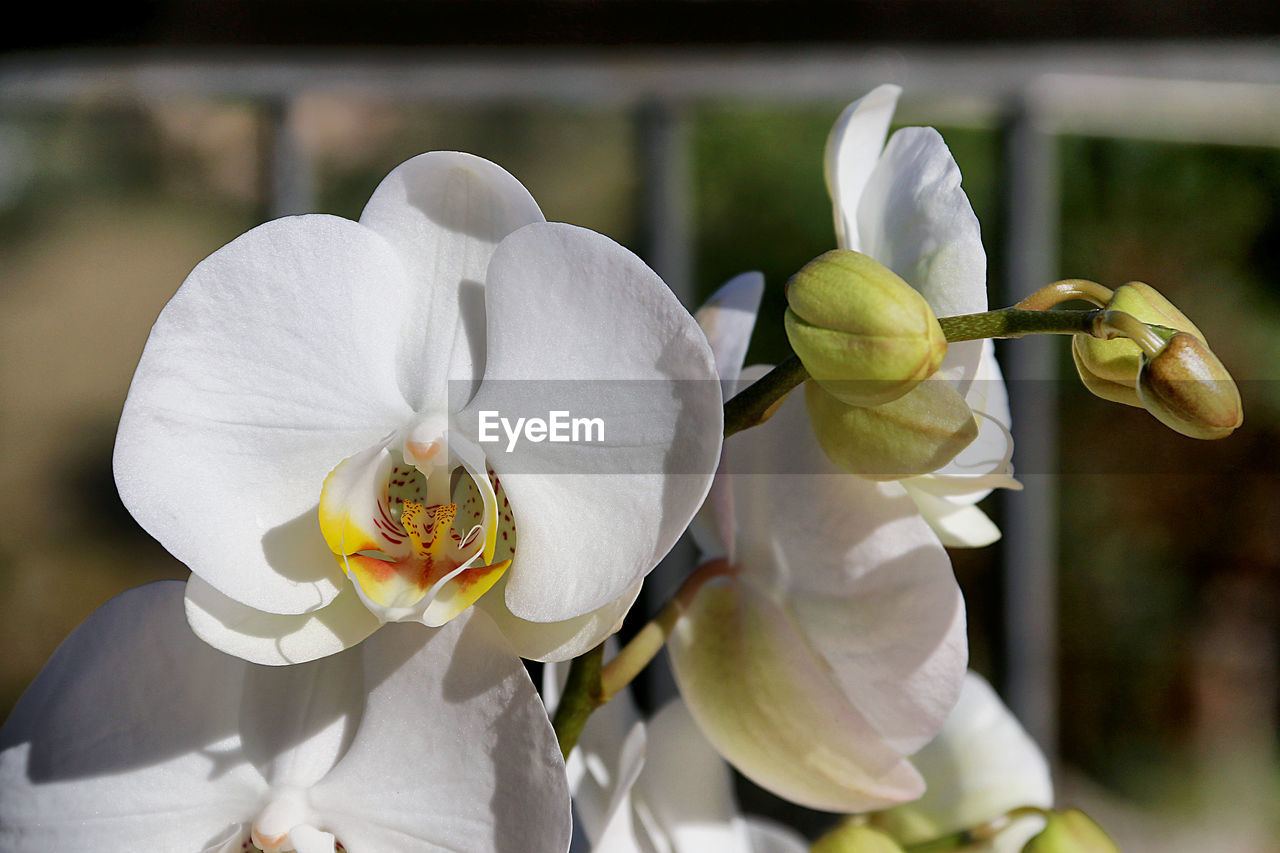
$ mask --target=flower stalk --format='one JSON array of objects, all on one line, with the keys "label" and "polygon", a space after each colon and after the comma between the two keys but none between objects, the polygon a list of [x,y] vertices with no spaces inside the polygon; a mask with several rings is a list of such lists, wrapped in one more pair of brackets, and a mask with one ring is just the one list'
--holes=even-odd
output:
[{"label": "flower stalk", "polygon": [[[1129,337],[1137,335],[1140,344],[1151,332],[1142,331],[1143,324],[1123,312],[1096,310],[1029,310],[1021,308],[1008,308],[980,313],[938,318],[948,343],[989,338],[1016,338],[1031,334],[1087,335],[1106,339],[1119,334]],[[796,356],[792,355],[759,380],[725,403],[724,437],[765,422],[775,405],[809,376],[806,369]]]},{"label": "flower stalk", "polygon": [[572,752],[590,715],[628,686],[661,650],[696,593],[705,582],[717,576],[731,573],[733,569],[723,560],[716,560],[703,565],[694,571],[655,617],[640,630],[607,665],[603,664],[604,643],[572,661],[564,690],[552,721],[565,759]]},{"label": "flower stalk", "polygon": [[572,661],[563,693],[557,706],[552,722],[563,756],[567,759],[578,740],[589,716],[605,703],[602,692],[601,677],[604,644],[602,643]]}]

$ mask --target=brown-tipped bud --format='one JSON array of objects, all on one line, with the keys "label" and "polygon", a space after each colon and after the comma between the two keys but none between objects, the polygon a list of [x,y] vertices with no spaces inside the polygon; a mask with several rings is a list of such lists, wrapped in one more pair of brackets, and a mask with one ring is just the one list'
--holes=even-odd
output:
[{"label": "brown-tipped bud", "polygon": [[871,827],[845,822],[817,840],[810,849],[810,853],[902,853],[903,849],[891,836]]},{"label": "brown-tipped bud", "polygon": [[1236,385],[1220,361],[1202,341],[1191,334],[1179,332],[1154,356],[1144,359],[1138,376],[1137,393],[1143,406],[1165,425],[1186,436],[1202,439],[1224,438],[1243,423],[1242,403]]},{"label": "brown-tipped bud", "polygon": [[789,307],[784,318],[790,344],[811,376],[839,400],[855,406],[875,406],[898,399],[938,369],[947,350],[946,338],[932,310],[921,294],[883,265],[863,254],[848,250],[832,250],[809,262],[789,280],[786,291]]},{"label": "brown-tipped bud", "polygon": [[[1142,353],[1137,344],[1126,338],[1104,340],[1084,335],[1076,335],[1072,343],[1073,358],[1082,381],[1091,392],[1104,399],[1137,407],[1143,407],[1135,390]],[[1145,323],[1162,326],[1189,333],[1204,341],[1204,337],[1189,319],[1155,289],[1142,282],[1129,282],[1115,291],[1106,308],[1124,312]]]},{"label": "brown-tipped bud", "polygon": [[948,381],[932,380],[920,384],[897,400],[874,407],[850,406],[833,397],[815,382],[805,382],[805,397],[810,420],[820,445],[828,457],[840,468],[855,475],[876,480],[893,480],[930,473],[946,465],[978,436],[978,422],[964,399]]},{"label": "brown-tipped bud", "polygon": [[1023,848],[1023,853],[1119,853],[1119,849],[1099,825],[1081,811],[1074,809],[1048,814],[1045,829],[1031,839]]}]

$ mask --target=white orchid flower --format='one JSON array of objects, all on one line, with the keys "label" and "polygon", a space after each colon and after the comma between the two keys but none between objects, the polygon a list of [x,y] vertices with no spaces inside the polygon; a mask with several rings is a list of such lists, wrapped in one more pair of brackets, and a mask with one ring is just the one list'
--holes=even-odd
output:
[{"label": "white orchid flower", "polygon": [[[739,812],[728,767],[706,740],[678,697],[663,707],[646,725],[626,690],[590,716],[566,765],[578,829],[571,850],[595,853],[805,853],[809,847],[802,837],[787,828]],[[563,673],[549,669],[544,678],[544,699],[552,709],[558,701]]]},{"label": "white orchid flower", "polygon": [[196,638],[182,617],[182,584],[168,580],[129,591],[107,603],[63,643],[20,701],[0,733],[0,848],[10,853],[127,853],[144,850],[184,853],[423,851],[564,851],[570,839],[570,802],[556,739],[531,681],[485,613],[467,613],[436,632],[393,625],[356,649],[295,667],[265,667],[225,655]]},{"label": "white orchid flower", "polygon": [[[994,821],[1014,809],[1024,806],[1052,809],[1054,796],[1049,766],[1042,752],[985,680],[971,671],[967,676],[958,701],[937,738],[911,759],[926,780],[928,788],[922,799],[892,809],[878,817],[906,845],[922,843],[950,833]],[[982,846],[966,848],[974,853],[1018,853],[1029,839],[1044,827],[1044,819],[1035,816],[1019,817]]]},{"label": "white orchid flower", "polygon": [[[940,134],[931,127],[900,128],[886,143],[887,132],[901,88],[884,84],[846,108],[831,131],[825,153],[826,180],[834,207],[838,247],[862,252],[892,270],[923,295],[938,317],[987,311],[986,260],[977,219],[961,186],[961,174]],[[999,530],[975,504],[997,487],[1022,488],[1012,476],[1012,442],[1007,394],[990,340],[952,343],[937,375],[950,381],[978,418],[979,436],[951,462],[935,472],[901,481],[945,546],[979,547],[999,539]]]},{"label": "white orchid flower", "polygon": [[[388,621],[415,620],[438,627],[478,600],[526,658],[569,658],[614,631],[647,573],[675,542],[707,492],[723,423],[710,352],[695,323],[659,278],[629,251],[597,233],[546,221],[521,183],[493,163],[462,153],[434,152],[406,161],[381,182],[357,223],[327,215],[292,216],[254,228],[199,264],[158,318],[136,372],[120,424],[114,462],[121,495],[138,522],[193,570],[185,602],[195,633],[220,649],[255,662],[282,664],[309,660],[350,647]],[[555,441],[556,410],[565,438],[568,415],[589,422],[566,443]]]},{"label": "white orchid flower", "polygon": [[[806,806],[838,812],[863,812],[919,797],[925,783],[906,758],[936,735],[958,695],[967,659],[964,604],[945,551],[900,484],[872,482],[843,473],[827,460],[809,428],[801,394],[792,394],[769,421],[726,440],[720,473],[696,530],[704,557],[703,578],[667,644],[681,693],[709,741],[740,771],[775,794]],[[750,274],[731,281],[697,314],[717,354],[725,388],[738,385],[740,362],[763,287],[759,275]],[[760,372],[747,370],[741,385]]]}]

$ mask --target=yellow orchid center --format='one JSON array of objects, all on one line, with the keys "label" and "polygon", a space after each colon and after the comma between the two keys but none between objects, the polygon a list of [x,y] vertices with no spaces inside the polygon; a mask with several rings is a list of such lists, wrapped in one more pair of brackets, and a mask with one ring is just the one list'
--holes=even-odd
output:
[{"label": "yellow orchid center", "polygon": [[400,440],[391,440],[343,460],[326,478],[320,499],[320,523],[325,540],[367,606],[386,621],[417,620],[434,627],[442,625],[467,608],[494,585],[510,565],[515,545],[515,528],[501,483],[472,443],[448,435],[442,418],[424,418]]}]

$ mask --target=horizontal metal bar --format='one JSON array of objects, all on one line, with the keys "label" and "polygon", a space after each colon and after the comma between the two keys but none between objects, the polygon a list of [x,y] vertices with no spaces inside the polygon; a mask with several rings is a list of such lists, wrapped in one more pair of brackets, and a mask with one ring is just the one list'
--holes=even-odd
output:
[{"label": "horizontal metal bar", "polygon": [[86,98],[154,99],[181,96],[284,98],[312,91],[351,92],[371,97],[466,101],[542,99],[630,106],[642,101],[708,99],[845,100],[880,82],[898,82],[910,92],[929,93],[929,109],[989,118],[1033,80],[1047,74],[1212,81],[1280,86],[1280,54],[1271,43],[1260,41],[1206,43],[1105,43],[948,48],[892,47],[832,49],[734,48],[708,49],[511,49],[381,50],[375,54],[346,51],[193,52],[183,56],[141,50],[11,55],[0,61],[0,104],[53,104]]}]

